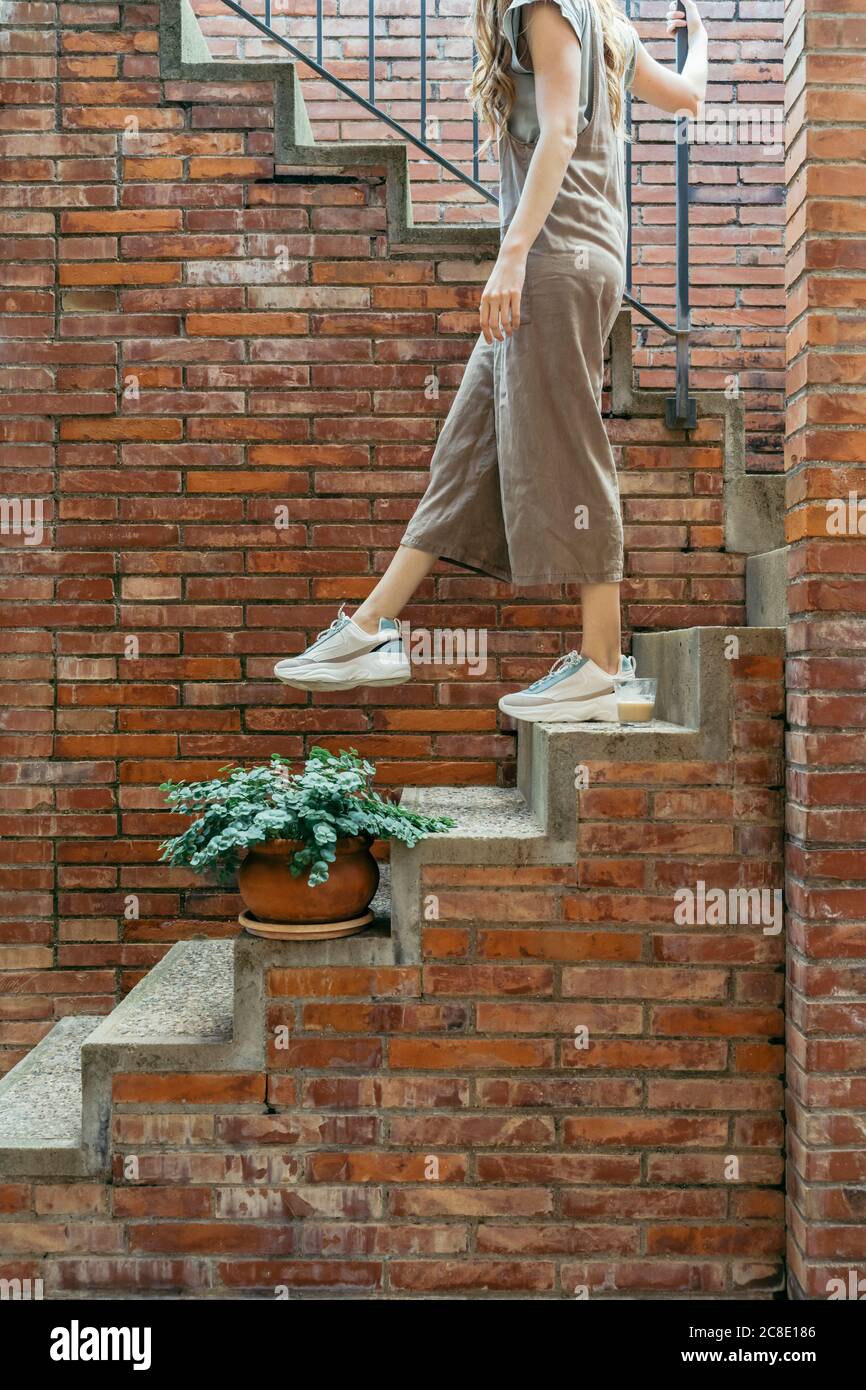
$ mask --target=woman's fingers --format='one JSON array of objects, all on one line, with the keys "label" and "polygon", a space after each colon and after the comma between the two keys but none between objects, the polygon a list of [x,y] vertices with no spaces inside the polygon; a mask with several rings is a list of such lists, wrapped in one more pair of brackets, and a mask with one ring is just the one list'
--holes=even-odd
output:
[{"label": "woman's fingers", "polygon": [[489,325],[490,307],[489,300],[485,294],[482,298],[480,308],[480,326],[483,337],[488,344],[492,342],[492,336]]},{"label": "woman's fingers", "polygon": [[481,330],[488,345],[495,338],[502,341],[502,333],[500,327],[500,313],[498,296],[489,296],[485,295],[482,299],[481,310]]},{"label": "woman's fingers", "polygon": [[487,309],[485,338],[489,343],[494,339],[502,341],[503,336],[501,324],[501,295],[494,294],[487,297]]},{"label": "woman's fingers", "polygon": [[497,295],[492,298],[491,305],[490,326],[493,337],[499,341],[503,341],[502,320],[502,295]]},{"label": "woman's fingers", "polygon": [[678,28],[687,27],[691,31],[700,24],[700,15],[694,0],[682,0],[684,10],[676,3],[671,4],[666,13],[666,29],[669,34],[673,34]]},{"label": "woman's fingers", "polygon": [[486,342],[490,343],[495,339],[502,342],[506,336],[510,337],[520,324],[520,307],[521,295],[518,290],[509,293],[493,294],[485,293],[482,297],[480,308],[480,327]]}]

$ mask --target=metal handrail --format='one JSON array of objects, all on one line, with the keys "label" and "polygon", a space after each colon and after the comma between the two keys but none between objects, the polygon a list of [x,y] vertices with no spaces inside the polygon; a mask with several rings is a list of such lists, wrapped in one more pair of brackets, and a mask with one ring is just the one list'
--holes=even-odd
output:
[{"label": "metal handrail", "polygon": [[[323,65],[323,0],[316,0],[316,58],[311,57],[271,26],[272,0],[265,0],[263,21],[235,0],[220,2],[391,129],[448,172],[475,191],[490,204],[498,206],[498,196],[479,179],[480,134],[477,113],[472,114],[472,175],[467,173],[436,150],[426,141],[427,77],[426,66],[427,0],[420,0],[421,137],[375,104],[375,0],[368,0],[368,94],[366,98]],[[630,142],[626,142],[627,279],[623,301],[652,324],[675,339],[676,345],[676,395],[666,401],[667,424],[694,428],[696,413],[694,400],[689,397],[689,342],[690,326],[688,264],[688,143],[685,129],[686,117],[677,117],[676,198],[676,321],[673,325],[638,300],[632,292],[632,214],[631,177],[632,159]],[[677,30],[677,68],[681,72],[687,52],[686,29]],[[626,94],[626,129],[631,126],[631,95]],[[626,15],[631,15],[631,0],[625,0]]]},{"label": "metal handrail", "polygon": [[[689,340],[691,327],[689,293],[689,168],[688,117],[676,116],[676,179],[675,186],[676,228],[675,237],[676,259],[676,383],[675,396],[666,400],[666,421],[669,426],[677,425],[689,429],[695,428],[697,421],[697,404],[689,395]],[[682,72],[688,53],[688,36],[685,26],[676,30],[676,59],[678,72]],[[679,9],[685,14],[685,8],[680,0]]]},{"label": "metal handrail", "polygon": [[[632,101],[631,90],[627,89],[625,96],[625,129],[627,137],[625,143],[625,187],[626,209],[626,291],[631,292],[633,279],[632,257],[633,253],[632,218],[632,145],[631,141],[632,119]],[[632,11],[632,0],[624,0],[625,14],[630,20]]]}]

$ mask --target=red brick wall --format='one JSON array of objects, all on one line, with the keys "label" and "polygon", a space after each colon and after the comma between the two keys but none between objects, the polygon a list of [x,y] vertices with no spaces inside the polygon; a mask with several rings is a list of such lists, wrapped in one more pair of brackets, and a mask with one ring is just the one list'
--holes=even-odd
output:
[{"label": "red brick wall", "polygon": [[[438,898],[438,917],[424,924],[421,966],[282,968],[268,971],[264,1072],[195,1075],[123,1074],[114,1077],[110,1183],[9,1183],[0,1246],[19,1278],[43,1277],[46,1295],[132,1291],[244,1297],[331,1289],[365,1297],[518,1295],[524,1297],[771,1297],[782,1288],[782,941],[757,925],[676,925],[673,893],[701,878],[717,887],[778,885],[782,735],[779,657],[743,657],[734,665],[734,752],[728,762],[589,765],[590,789],[581,793],[576,865],[551,868],[430,867],[421,890]],[[588,1029],[588,1047],[576,1046],[576,1029]]]},{"label": "red brick wall", "polygon": [[[864,1202],[866,1110],[866,993],[863,962],[866,955],[866,860],[864,856],[864,677],[866,670],[863,575],[866,570],[866,457],[862,425],[863,331],[862,300],[866,213],[860,174],[866,110],[863,97],[866,7],[852,4],[843,16],[819,0],[805,6],[795,1],[789,6],[790,92],[788,234],[790,246],[787,488],[791,624],[789,630],[788,858],[789,950],[788,1060],[790,1286],[794,1297],[826,1298],[835,1279],[848,1289],[866,1276],[866,1206]],[[846,503],[841,528],[836,525],[834,498]]]},{"label": "red brick wall", "polygon": [[[708,0],[700,5],[711,39],[711,64],[706,137],[691,142],[691,269],[695,384],[700,389],[738,389],[747,409],[748,468],[765,472],[781,469],[784,363],[783,0]],[[648,305],[669,318],[674,310],[674,176],[672,119],[635,102],[633,132],[635,293]],[[428,113],[430,142],[454,163],[471,172],[472,126],[464,94],[472,57],[464,3],[428,6]],[[419,6],[411,0],[397,7],[376,6],[376,101],[411,130],[420,129]],[[343,5],[336,0],[324,8],[324,65],[350,85],[367,95],[368,17],[366,5]],[[489,215],[478,196],[410,149],[416,219],[456,223]],[[301,66],[303,86],[317,139],[387,139],[388,128]],[[216,0],[193,0],[214,56],[272,57],[284,52]],[[673,350],[656,330],[640,328],[637,362],[642,387],[672,388]],[[315,0],[284,0],[273,5],[273,26],[303,51],[315,56]],[[663,29],[668,0],[634,0],[635,23],[650,52],[662,62],[673,62],[673,45]],[[732,111],[765,112],[766,128],[731,121]],[[495,185],[496,163],[481,162],[481,179]],[[264,0],[249,0],[248,9],[264,17]]]},{"label": "red brick wall", "polygon": [[[158,840],[172,829],[158,787],[166,777],[213,772],[231,759],[303,754],[313,742],[355,746],[379,760],[381,782],[491,783],[512,776],[514,736],[497,728],[496,697],[538,673],[576,637],[575,597],[557,588],[523,592],[443,567],[409,611],[414,624],[488,628],[490,665],[482,679],[459,669],[420,668],[412,685],[356,704],[343,695],[308,699],[273,682],[273,659],[301,649],[337,608],[367,593],[424,487],[431,448],[475,334],[475,297],[485,269],[460,250],[396,254],[387,241],[382,183],[370,169],[338,184],[274,184],[269,89],[159,81],[156,5],[128,4],[116,11],[31,6],[8,14],[0,227],[6,236],[0,381],[3,391],[3,495],[44,505],[42,543],[4,534],[0,554],[4,717],[0,743],[5,860],[0,887],[0,1042],[10,1065],[65,1012],[101,1012],[180,936],[233,931],[234,897],[175,888],[155,860]],[[743,618],[743,559],[723,553],[721,421],[705,418],[687,446],[654,419],[611,422],[620,457],[629,552],[624,613],[629,629],[735,623]],[[432,371],[442,383],[438,399],[428,400],[423,386]],[[289,526],[275,530],[275,512],[286,506]],[[121,139],[132,116],[140,136]]]}]

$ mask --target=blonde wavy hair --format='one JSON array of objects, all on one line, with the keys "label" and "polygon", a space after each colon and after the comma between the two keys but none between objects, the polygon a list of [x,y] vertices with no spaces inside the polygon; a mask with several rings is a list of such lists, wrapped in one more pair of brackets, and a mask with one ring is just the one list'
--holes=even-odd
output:
[{"label": "blonde wavy hair", "polygon": [[[512,0],[473,0],[469,31],[474,41],[477,57],[467,95],[480,121],[487,125],[490,133],[481,146],[481,153],[504,132],[515,98],[515,83],[510,71],[511,47],[505,36],[503,20]],[[623,79],[627,58],[625,31],[627,22],[614,0],[587,0],[598,12],[602,30],[607,93],[614,129],[620,128],[623,109]]]}]

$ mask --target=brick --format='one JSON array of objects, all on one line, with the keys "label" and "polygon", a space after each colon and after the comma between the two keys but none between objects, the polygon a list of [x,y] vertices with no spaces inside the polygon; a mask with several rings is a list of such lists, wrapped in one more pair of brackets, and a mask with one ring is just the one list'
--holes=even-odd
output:
[{"label": "brick", "polygon": [[106,1213],[108,1209],[108,1193],[105,1187],[97,1184],[70,1184],[59,1185],[37,1185],[34,1190],[34,1207],[37,1215],[44,1216],[68,1215],[72,1217],[81,1216],[96,1216]]},{"label": "brick", "polygon": [[211,1215],[212,1199],[210,1190],[204,1187],[177,1190],[152,1187],[135,1188],[115,1188],[112,1199],[112,1208],[115,1218],[206,1218]]},{"label": "brick", "polygon": [[122,1074],[114,1076],[112,1092],[114,1100],[121,1103],[155,1103],[164,1102],[209,1105],[231,1102],[260,1102],[264,1100],[265,1078],[261,1074],[168,1074],[160,1076]]},{"label": "brick", "polygon": [[188,1260],[116,1258],[64,1260],[57,1265],[56,1279],[58,1288],[65,1291],[95,1289],[107,1291],[126,1290],[139,1292],[156,1289],[178,1293],[188,1288],[199,1289],[206,1288],[210,1282],[210,1272],[202,1261]]},{"label": "brick", "polygon": [[460,1262],[420,1261],[396,1261],[391,1263],[389,1272],[392,1287],[397,1290],[437,1292],[456,1290],[463,1292],[508,1291],[543,1292],[553,1288],[553,1267],[539,1262],[523,1261],[518,1262],[498,1261],[465,1260]]},{"label": "brick", "polygon": [[760,1253],[762,1247],[765,1254],[780,1254],[783,1242],[782,1232],[776,1227],[763,1230],[754,1227],[728,1226],[721,1225],[691,1228],[650,1227],[647,1232],[647,1251],[654,1254],[679,1254],[712,1255],[736,1253],[744,1253],[743,1246],[751,1253]]},{"label": "brick", "polygon": [[0,1214],[9,1215],[29,1211],[31,1207],[31,1196],[29,1184],[23,1183],[7,1183],[0,1185]]},{"label": "brick", "polygon": [[553,1044],[545,1041],[523,1041],[491,1038],[458,1040],[454,1039],[420,1040],[416,1041],[396,1038],[390,1044],[390,1065],[398,1069],[428,1069],[441,1070],[456,1069],[485,1070],[512,1069],[518,1067],[547,1067],[553,1064]]},{"label": "brick", "polygon": [[563,1286],[566,1290],[591,1289],[602,1295],[620,1297],[624,1294],[649,1293],[699,1295],[703,1293],[720,1293],[724,1286],[724,1271],[719,1265],[711,1263],[700,1264],[660,1260],[625,1260],[617,1262],[612,1271],[606,1263],[572,1264],[564,1265],[561,1274]]},{"label": "brick", "polygon": [[246,1259],[232,1264],[222,1260],[217,1264],[216,1273],[219,1280],[226,1288],[247,1288],[272,1293],[275,1287],[373,1289],[379,1286],[381,1279],[381,1266],[374,1261],[326,1260],[295,1261]]},{"label": "brick", "polygon": [[247,1223],[197,1221],[188,1223],[160,1221],[152,1224],[134,1224],[129,1227],[130,1250],[148,1253],[185,1254],[204,1254],[285,1255],[294,1252],[296,1238],[292,1226],[257,1226]]},{"label": "brick", "polygon": [[609,1257],[620,1257],[639,1253],[640,1233],[638,1229],[622,1226],[535,1225],[531,1224],[509,1225],[499,1223],[489,1226],[480,1225],[476,1245],[480,1253],[518,1256],[523,1255],[592,1255],[603,1254]]}]

